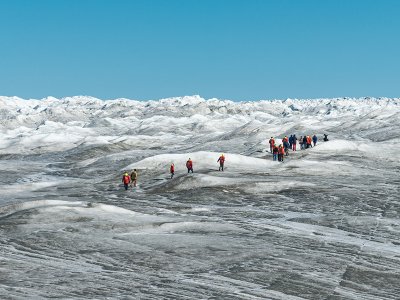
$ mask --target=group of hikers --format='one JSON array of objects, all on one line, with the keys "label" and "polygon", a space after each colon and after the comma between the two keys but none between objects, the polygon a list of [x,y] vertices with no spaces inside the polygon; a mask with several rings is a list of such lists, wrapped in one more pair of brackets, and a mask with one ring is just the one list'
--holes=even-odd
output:
[{"label": "group of hikers", "polygon": [[[224,166],[225,158],[224,154],[220,154],[222,155],[218,158],[217,163],[219,162],[219,171],[224,171]],[[186,162],[186,166],[188,173],[193,173],[193,162],[190,157]],[[170,167],[170,171],[171,179],[173,178],[175,171],[175,167],[173,162]]]},{"label": "group of hikers", "polygon": [[[293,151],[297,151],[297,142],[300,146],[301,151],[302,150],[317,146],[318,138],[315,134],[312,137],[309,135],[302,136],[298,139],[295,134],[294,134],[289,137],[285,136],[282,140],[282,143],[278,145],[274,138],[272,136],[269,140],[270,151],[273,155],[273,161],[283,162],[285,156],[289,156],[289,148]],[[122,181],[126,190],[128,190],[130,184],[133,188],[137,186],[138,172],[135,168],[130,175],[126,172],[123,173]],[[216,162],[219,163],[219,171],[224,171],[225,156],[222,153]],[[188,173],[193,173],[193,162],[190,157],[186,162],[186,166]],[[172,162],[169,169],[171,180],[175,174],[175,166]],[[328,137],[326,133],[324,136],[323,141],[328,141]]]},{"label": "group of hikers", "polygon": [[[130,185],[134,187],[136,187],[137,183],[138,175],[137,169],[133,169],[135,170],[129,176],[128,172],[124,172],[122,179],[122,181],[124,185],[125,190],[128,190],[129,186]],[[224,168],[225,158],[224,154],[220,154],[222,155],[218,158],[217,163],[219,163],[219,171],[224,171]],[[188,173],[193,173],[193,162],[190,157],[186,162],[186,166]],[[175,167],[174,163],[171,163],[169,170],[170,170],[170,178],[172,179],[175,174]]]},{"label": "group of hikers", "polygon": [[122,181],[124,185],[125,190],[128,190],[129,186],[129,184],[134,187],[136,187],[137,183],[138,175],[137,169],[134,169],[130,175],[126,172],[123,174]]},{"label": "group of hikers", "polygon": [[[224,166],[225,158],[224,154],[220,154],[222,155],[218,158],[217,163],[219,162],[219,171],[224,171]],[[190,157],[186,162],[186,166],[188,173],[193,173],[193,162]],[[173,162],[170,167],[170,173],[171,177],[170,178],[172,179],[175,173],[175,167]]]},{"label": "group of hikers", "polygon": [[[306,135],[302,136],[298,139],[295,134],[294,134],[289,137],[285,136],[282,140],[282,143],[278,146],[274,138],[272,137],[269,139],[270,151],[273,155],[273,161],[279,160],[277,161],[283,162],[284,156],[289,156],[289,148],[293,151],[297,151],[297,143],[299,143],[301,150],[307,149],[317,145],[318,138],[315,134],[311,137],[310,135]],[[324,136],[323,141],[328,141],[328,137],[326,133]]]}]

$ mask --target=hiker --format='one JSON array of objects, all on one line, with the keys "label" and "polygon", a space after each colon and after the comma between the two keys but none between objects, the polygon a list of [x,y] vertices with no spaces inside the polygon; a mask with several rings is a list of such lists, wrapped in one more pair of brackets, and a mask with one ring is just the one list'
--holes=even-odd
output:
[{"label": "hiker", "polygon": [[306,134],[303,138],[303,149],[306,149],[307,147],[307,138]]},{"label": "hiker", "polygon": [[175,169],[174,167],[174,163],[171,163],[170,168],[171,180],[173,178]]},{"label": "hiker", "polygon": [[312,140],[310,136],[308,135],[306,138],[306,144],[307,146],[305,147],[309,148],[312,147]]},{"label": "hiker", "polygon": [[186,166],[188,170],[188,174],[190,171],[193,173],[193,163],[191,159],[189,158],[187,162],[186,161]]},{"label": "hiker", "polygon": [[285,140],[285,142],[283,144],[285,155],[288,156],[289,154],[289,148],[290,146],[288,140]]},{"label": "hiker", "polygon": [[318,137],[314,134],[312,138],[312,139],[314,146],[315,147],[317,143],[318,138],[316,138]]},{"label": "hiker", "polygon": [[224,163],[225,159],[224,154],[220,154],[222,155],[218,158],[217,162],[221,163],[220,164],[219,171],[222,171],[220,170],[224,171]]},{"label": "hiker", "polygon": [[297,144],[296,146],[297,142],[297,138],[295,134],[294,134],[292,138],[292,150],[295,151],[296,151],[296,150]]},{"label": "hiker", "polygon": [[137,169],[134,169],[130,176],[131,182],[131,184],[135,187],[136,187],[137,181],[138,176]]},{"label": "hiker", "polygon": [[278,161],[283,162],[283,160],[285,152],[284,148],[281,143],[278,148]]},{"label": "hiker", "polygon": [[288,140],[290,149],[292,149],[293,139],[293,135],[290,135],[289,139]]},{"label": "hiker", "polygon": [[299,139],[300,150],[303,150],[303,138],[301,135]]},{"label": "hiker", "polygon": [[327,141],[329,141],[328,136],[327,134],[324,134],[324,138],[322,139],[326,142]]},{"label": "hiker", "polygon": [[272,153],[273,152],[273,148],[275,144],[275,141],[273,137],[271,137],[269,141],[270,147],[270,152]]},{"label": "hiker", "polygon": [[125,190],[128,190],[129,183],[132,181],[130,181],[130,177],[128,173],[129,172],[126,172],[123,174],[122,181],[124,185]]},{"label": "hiker", "polygon": [[278,156],[279,148],[275,145],[274,144],[273,153],[273,161],[276,161]]}]

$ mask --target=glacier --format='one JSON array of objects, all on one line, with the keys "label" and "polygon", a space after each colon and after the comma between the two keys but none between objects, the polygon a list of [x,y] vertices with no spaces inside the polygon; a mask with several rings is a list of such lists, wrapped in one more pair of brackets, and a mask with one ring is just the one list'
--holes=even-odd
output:
[{"label": "glacier", "polygon": [[[267,100],[239,102],[190,96],[144,101],[125,99],[102,100],[87,96],[35,99],[0,96],[0,262],[1,270],[0,299],[298,299],[399,299],[400,261],[400,98],[351,98]],[[290,134],[319,136],[316,147],[290,153],[283,163],[272,161],[268,141],[271,136],[279,140]],[[124,191],[121,180],[122,173],[134,169],[139,171],[138,187]],[[225,171],[219,173],[217,159],[223,152],[226,158]],[[194,174],[186,174],[185,163],[189,156],[194,162]],[[175,163],[175,177],[171,180],[168,172],[170,163]],[[322,142],[322,134],[328,134],[329,142]]]}]

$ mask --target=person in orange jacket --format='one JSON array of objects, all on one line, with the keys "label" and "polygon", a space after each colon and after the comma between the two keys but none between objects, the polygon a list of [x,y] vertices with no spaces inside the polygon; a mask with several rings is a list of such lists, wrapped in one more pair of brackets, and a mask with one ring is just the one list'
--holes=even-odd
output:
[{"label": "person in orange jacket", "polygon": [[275,141],[273,137],[271,137],[269,141],[270,147],[270,152],[273,153],[273,149],[275,145]]},{"label": "person in orange jacket", "polygon": [[306,139],[307,141],[307,148],[313,147],[312,146],[312,140],[310,136],[308,135]]},{"label": "person in orange jacket", "polygon": [[124,185],[125,190],[128,190],[129,184],[131,181],[130,177],[128,173],[129,172],[126,172],[123,174],[122,181]]},{"label": "person in orange jacket", "polygon": [[171,180],[173,178],[175,170],[174,164],[173,162],[170,166],[170,168]]},{"label": "person in orange jacket", "polygon": [[188,173],[191,172],[193,173],[193,163],[191,159],[189,158],[187,162],[186,161],[186,166],[188,170]]},{"label": "person in orange jacket", "polygon": [[279,161],[283,162],[285,151],[284,147],[283,147],[281,143],[278,148],[278,161]]},{"label": "person in orange jacket", "polygon": [[219,171],[222,171],[220,170],[224,171],[224,165],[225,159],[224,154],[220,154],[222,155],[218,158],[217,162],[221,163],[220,164]]}]

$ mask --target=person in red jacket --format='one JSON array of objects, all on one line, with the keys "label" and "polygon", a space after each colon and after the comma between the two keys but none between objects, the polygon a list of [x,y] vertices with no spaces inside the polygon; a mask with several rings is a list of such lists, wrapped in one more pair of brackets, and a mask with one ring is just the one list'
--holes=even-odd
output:
[{"label": "person in red jacket", "polygon": [[270,147],[270,152],[273,153],[273,149],[275,145],[275,141],[273,137],[271,137],[269,141]]},{"label": "person in red jacket", "polygon": [[278,146],[275,145],[273,149],[273,161],[276,161],[278,156],[279,149]]},{"label": "person in red jacket", "polygon": [[306,139],[307,143],[307,146],[305,147],[309,148],[312,147],[312,140],[310,136],[308,135]]},{"label": "person in red jacket", "polygon": [[175,169],[174,167],[174,163],[172,163],[170,167],[171,180],[173,178]]},{"label": "person in red jacket", "polygon": [[187,162],[186,161],[186,166],[188,170],[188,174],[190,171],[193,173],[193,163],[191,159],[189,158]]},{"label": "person in red jacket", "polygon": [[278,148],[278,161],[279,161],[283,162],[285,151],[284,147],[283,147],[281,143]]},{"label": "person in red jacket", "polygon": [[217,162],[221,163],[220,164],[219,171],[222,171],[220,170],[224,171],[224,163],[225,159],[224,154],[220,154],[222,155],[218,158]]},{"label": "person in red jacket", "polygon": [[123,174],[122,181],[124,185],[125,190],[128,190],[129,182],[130,184],[131,180],[129,174],[126,172]]}]

